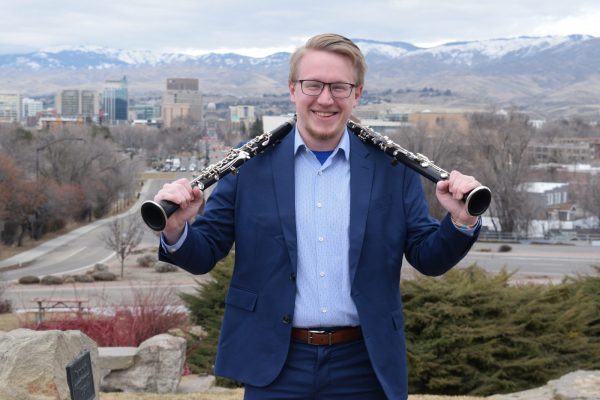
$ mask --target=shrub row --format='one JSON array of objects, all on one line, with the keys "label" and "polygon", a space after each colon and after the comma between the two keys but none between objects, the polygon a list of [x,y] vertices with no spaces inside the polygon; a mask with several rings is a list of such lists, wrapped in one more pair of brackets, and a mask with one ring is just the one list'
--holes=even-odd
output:
[{"label": "shrub row", "polygon": [[55,285],[60,285],[64,283],[72,283],[77,282],[82,283],[98,281],[113,281],[117,279],[117,277],[114,273],[107,271],[98,271],[96,272],[92,272],[80,275],[71,275],[62,277],[60,276],[48,275],[41,278],[41,279],[37,276],[29,275],[19,278],[18,282],[21,284],[32,284]]}]

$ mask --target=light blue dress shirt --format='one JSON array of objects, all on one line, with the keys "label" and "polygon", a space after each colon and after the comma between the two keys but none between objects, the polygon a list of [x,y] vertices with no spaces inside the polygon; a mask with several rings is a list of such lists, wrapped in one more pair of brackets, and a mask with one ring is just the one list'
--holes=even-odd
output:
[{"label": "light blue dress shirt", "polygon": [[312,151],[307,147],[296,128],[294,146],[296,234],[298,247],[297,274],[297,290],[293,323],[294,327],[329,327],[359,325],[358,313],[350,295],[349,252],[350,188],[350,146],[347,130],[343,135],[341,141],[329,157],[322,165]]}]

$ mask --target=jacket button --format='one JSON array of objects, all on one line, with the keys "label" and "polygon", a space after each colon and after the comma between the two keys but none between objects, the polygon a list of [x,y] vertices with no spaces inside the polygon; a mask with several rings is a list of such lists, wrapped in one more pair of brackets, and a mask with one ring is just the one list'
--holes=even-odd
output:
[{"label": "jacket button", "polygon": [[290,324],[292,319],[290,315],[285,315],[284,317],[283,315],[282,322],[285,324]]},{"label": "jacket button", "polygon": [[296,273],[293,273],[293,271],[290,275],[290,279],[291,281],[295,281],[296,279]]}]

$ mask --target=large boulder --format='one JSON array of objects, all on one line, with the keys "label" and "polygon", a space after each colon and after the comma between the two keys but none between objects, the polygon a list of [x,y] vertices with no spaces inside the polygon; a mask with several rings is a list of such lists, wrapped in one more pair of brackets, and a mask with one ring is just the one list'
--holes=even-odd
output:
[{"label": "large boulder", "polygon": [[185,360],[186,340],[182,338],[166,334],[160,334],[141,343],[137,350],[133,365],[126,369],[118,370],[112,370],[102,381],[100,390],[108,392],[148,392],[164,394],[169,393],[176,393],[182,375]]},{"label": "large boulder", "polygon": [[98,355],[96,343],[80,331],[37,331],[26,329],[17,329],[12,331],[0,333],[0,399],[23,400],[70,400],[70,394],[67,382],[66,366],[85,350],[89,350],[92,363],[94,386],[97,399],[99,395],[99,374],[95,367]]},{"label": "large boulder", "polygon": [[491,396],[485,399],[492,400],[600,400],[600,371],[583,371],[579,370],[565,375],[558,379],[549,381],[547,385],[542,387],[521,392]]}]

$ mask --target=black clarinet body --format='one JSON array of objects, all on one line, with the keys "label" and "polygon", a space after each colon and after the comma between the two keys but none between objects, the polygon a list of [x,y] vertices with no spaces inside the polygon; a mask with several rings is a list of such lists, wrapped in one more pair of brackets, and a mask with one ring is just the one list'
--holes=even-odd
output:
[{"label": "black clarinet body", "polygon": [[[370,128],[359,124],[350,120],[347,124],[348,129],[362,141],[371,144],[390,156],[394,162],[401,162],[418,173],[435,183],[449,178],[449,173],[445,170],[434,164],[434,162],[422,154],[409,151],[393,141]],[[485,186],[479,186],[463,196],[463,200],[466,204],[468,213],[473,216],[478,216],[484,213],[488,208],[491,202],[491,192],[489,188]]]},{"label": "black clarinet body", "polygon": [[[189,182],[193,188],[197,186],[203,191],[214,184],[220,179],[230,173],[236,173],[241,166],[247,161],[253,157],[278,144],[284,136],[290,132],[296,120],[295,116],[271,131],[263,133],[247,142],[241,147],[232,149],[222,160],[215,164],[212,164],[200,171],[198,176]],[[150,200],[146,200],[141,206],[141,214],[143,219],[147,226],[156,231],[162,231],[165,227],[168,219],[180,206],[170,201],[164,200],[157,202]]]}]

